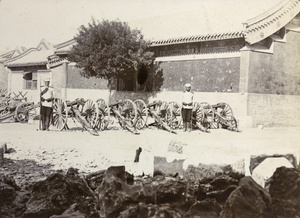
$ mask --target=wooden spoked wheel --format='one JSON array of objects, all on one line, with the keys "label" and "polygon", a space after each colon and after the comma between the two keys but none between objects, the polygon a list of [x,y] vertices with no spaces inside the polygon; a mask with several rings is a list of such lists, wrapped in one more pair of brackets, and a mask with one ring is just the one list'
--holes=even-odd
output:
[{"label": "wooden spoked wheel", "polygon": [[236,118],[232,116],[232,118],[228,121],[230,125],[230,128],[234,127],[233,128],[233,130],[238,131],[240,131],[236,128],[238,128],[238,124],[236,119],[234,119]]},{"label": "wooden spoked wheel", "polygon": [[168,103],[165,101],[159,101],[155,106],[155,111],[162,120],[165,121],[166,117],[166,115],[168,108]]},{"label": "wooden spoked wheel", "polygon": [[97,129],[102,130],[100,131],[106,130],[110,119],[110,109],[106,103],[103,99],[99,99],[96,101],[98,108],[98,119],[96,125]]},{"label": "wooden spoked wheel", "polygon": [[220,114],[224,119],[230,120],[231,118],[232,116],[233,118],[233,113],[231,107],[226,103],[219,103],[216,105],[215,112]]},{"label": "wooden spoked wheel", "polygon": [[[126,99],[118,103],[118,109],[121,115],[121,116],[125,118],[126,126],[133,127],[135,127],[137,120],[137,108],[135,104],[132,100],[128,99]],[[120,123],[120,119],[119,122],[122,127],[125,127],[123,123]]]},{"label": "wooden spoked wheel", "polygon": [[0,108],[0,119],[2,119],[10,115],[11,113],[10,108],[8,106],[4,106],[6,107]]},{"label": "wooden spoked wheel", "polygon": [[201,110],[203,110],[203,117],[202,126],[213,129],[218,128],[218,126],[216,126],[215,119],[214,110],[212,106],[206,102],[201,102],[199,106],[201,107]]},{"label": "wooden spoked wheel", "polygon": [[93,129],[95,129],[97,128],[97,124],[99,116],[98,108],[92,100],[88,99],[83,106],[81,114],[82,114],[89,123]]},{"label": "wooden spoked wheel", "polygon": [[197,102],[195,102],[193,103],[192,116],[192,124],[194,128],[197,128],[197,124],[203,125],[205,115],[204,114],[204,110],[202,106]]},{"label": "wooden spoked wheel", "polygon": [[138,99],[133,102],[135,103],[137,110],[137,119],[135,127],[139,130],[144,128],[147,124],[148,114],[148,109],[146,104],[143,100],[139,99]]},{"label": "wooden spoked wheel", "polygon": [[176,129],[179,128],[182,119],[181,114],[181,106],[176,102],[170,102],[167,109],[166,116],[167,125],[172,129]]},{"label": "wooden spoked wheel", "polygon": [[21,122],[27,122],[29,118],[29,116],[32,116],[36,114],[35,108],[33,107],[34,103],[32,102],[26,102],[18,105],[15,111],[15,113],[14,117],[16,121]]},{"label": "wooden spoked wheel", "polygon": [[53,109],[53,126],[55,129],[60,131],[66,128],[67,124],[68,112],[68,110],[66,102],[61,99],[57,98],[55,100],[54,98]]},{"label": "wooden spoked wheel", "polygon": [[[214,106],[215,114],[219,116],[218,116],[215,116],[215,121],[219,123],[219,125],[224,125],[226,126],[227,122],[230,125],[234,126],[232,127],[237,127],[237,123],[236,120],[233,115],[233,112],[230,106],[226,103],[221,102],[223,103],[218,103],[218,104]],[[218,117],[220,116],[222,118],[220,118]]]}]

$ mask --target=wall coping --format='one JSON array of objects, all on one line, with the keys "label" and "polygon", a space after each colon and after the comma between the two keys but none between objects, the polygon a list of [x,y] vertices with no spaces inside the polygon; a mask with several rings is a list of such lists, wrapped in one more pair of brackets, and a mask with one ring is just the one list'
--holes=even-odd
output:
[{"label": "wall coping", "polygon": [[225,53],[220,53],[202,54],[197,54],[185,55],[175,56],[157,57],[155,60],[155,62],[164,61],[178,61],[195,60],[207,59],[224,58],[241,57],[241,53],[239,52],[227,52]]}]

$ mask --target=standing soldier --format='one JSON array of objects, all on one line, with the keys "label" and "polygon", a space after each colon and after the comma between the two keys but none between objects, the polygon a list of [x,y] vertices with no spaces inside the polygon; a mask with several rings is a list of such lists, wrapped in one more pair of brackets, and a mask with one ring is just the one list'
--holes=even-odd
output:
[{"label": "standing soldier", "polygon": [[49,131],[49,127],[52,121],[53,110],[52,106],[52,102],[54,98],[53,89],[50,85],[49,87],[50,81],[50,79],[45,79],[44,82],[45,84],[46,85],[41,87],[41,95],[40,93],[41,101],[41,112],[42,130],[45,131],[45,130]]},{"label": "standing soldier", "polygon": [[186,91],[184,93],[182,97],[182,112],[183,126],[183,130],[184,132],[188,130],[189,133],[191,130],[191,120],[193,104],[193,94],[191,91],[191,84],[186,84],[185,87]]}]

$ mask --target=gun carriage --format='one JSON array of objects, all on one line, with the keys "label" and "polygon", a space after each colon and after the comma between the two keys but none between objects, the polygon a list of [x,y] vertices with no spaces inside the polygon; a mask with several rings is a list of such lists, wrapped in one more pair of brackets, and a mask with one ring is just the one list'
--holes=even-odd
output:
[{"label": "gun carriage", "polygon": [[97,112],[96,114],[94,103],[90,100],[84,100],[83,98],[79,98],[73,101],[63,101],[62,99],[56,98],[53,101],[53,128],[60,131],[63,130],[69,130],[68,119],[72,119],[76,124],[75,120],[79,122],[82,126],[82,127],[93,135],[98,135],[97,131],[94,130],[93,125],[93,120],[97,118]]},{"label": "gun carriage", "polygon": [[40,104],[36,104],[36,105],[32,102],[27,102],[27,98],[25,97],[27,93],[23,94],[22,92],[19,92],[19,94],[12,93],[16,96],[10,98],[10,94],[6,96],[1,95],[0,104],[0,122],[13,118],[15,121],[20,122],[27,122],[30,116],[34,116],[38,113],[36,113],[36,108],[38,108]]},{"label": "gun carriage", "polygon": [[107,105],[103,99],[99,99],[95,102],[91,101],[92,100],[77,99],[71,102],[66,102],[60,99],[54,99],[53,114],[53,123],[54,127],[58,130],[69,129],[67,120],[70,118],[75,119],[82,124],[83,128],[87,130],[94,135],[98,135],[98,131],[102,131],[107,129],[112,117],[115,117],[122,128],[126,129],[133,133],[137,134],[136,127],[135,129],[137,113],[136,106],[131,100],[127,99]]},{"label": "gun carriage", "polygon": [[[198,129],[204,132],[209,132],[209,129],[225,128],[229,130],[239,132],[237,122],[233,114],[231,107],[226,103],[219,103],[215,105],[211,105],[206,102],[194,102],[192,112],[192,126],[194,129]],[[164,101],[156,101],[147,105],[145,103],[143,100],[138,99],[135,102],[137,106],[137,111],[138,115],[137,120],[137,128],[142,129],[147,126],[148,116],[152,117],[155,121],[155,123],[158,128],[162,128],[170,132],[180,128],[182,123],[181,109],[181,105],[173,101],[168,103]]]},{"label": "gun carriage", "polygon": [[[77,120],[82,126],[85,129],[94,135],[98,135],[98,131],[102,131],[108,129],[108,125],[113,123],[112,117],[114,117],[122,128],[136,134],[142,129],[149,126],[147,118],[151,117],[157,127],[176,134],[175,130],[180,128],[182,123],[181,109],[181,105],[174,101],[170,102],[162,101],[156,101],[146,104],[143,100],[139,99],[134,101],[127,99],[108,104],[103,99],[99,99],[95,102],[79,98],[74,101],[64,101],[56,97],[53,101],[53,129],[60,130],[69,129],[68,123],[67,119]],[[194,102],[192,112],[192,127],[208,133],[210,129],[224,128],[233,131],[239,132],[237,121],[233,115],[231,107],[226,103],[219,103],[212,106],[206,102]],[[0,104],[0,122],[13,117],[15,121],[22,122],[27,122],[30,116],[36,115],[36,108],[41,105],[28,102],[25,96],[21,91],[17,96],[14,92],[15,97],[11,98],[10,95],[5,96],[6,92],[1,89]]]},{"label": "gun carriage", "polygon": [[225,128],[232,131],[239,132],[238,125],[237,121],[233,114],[232,108],[226,103],[222,103],[224,102],[213,105],[212,106],[212,107],[214,111],[214,122],[212,123],[212,127],[215,128]]},{"label": "gun carriage", "polygon": [[137,108],[135,104],[132,100],[128,99],[121,100],[114,103],[107,104],[103,99],[98,99],[96,102],[97,106],[98,116],[97,120],[95,122],[95,128],[102,131],[108,129],[108,124],[113,123],[110,117],[114,117],[122,128],[127,130],[135,134],[139,134],[136,128],[137,120]]},{"label": "gun carriage", "polygon": [[233,131],[239,132],[237,121],[233,115],[233,112],[230,106],[226,103],[220,103],[213,105],[211,105],[206,102],[199,103],[195,102],[193,106],[192,119],[192,124],[194,128],[198,128],[203,131],[208,132],[208,129],[213,129],[224,128]]},{"label": "gun carriage", "polygon": [[177,125],[177,120],[173,113],[172,115],[173,109],[176,111],[174,108],[170,107],[170,103],[169,105],[166,101],[155,101],[151,103],[147,104],[142,100],[138,98],[135,102],[135,103],[137,107],[137,126],[136,124],[137,129],[142,129],[148,126],[147,122],[149,115],[154,121],[154,123],[158,128],[166,130],[172,133],[177,133],[173,130],[176,128],[172,128],[172,124]]}]

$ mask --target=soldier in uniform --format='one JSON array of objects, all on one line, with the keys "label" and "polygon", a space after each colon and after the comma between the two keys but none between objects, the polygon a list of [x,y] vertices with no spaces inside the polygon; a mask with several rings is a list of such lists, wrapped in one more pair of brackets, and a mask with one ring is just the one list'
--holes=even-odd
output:
[{"label": "soldier in uniform", "polygon": [[49,127],[52,122],[53,110],[52,106],[52,102],[54,98],[54,94],[53,89],[50,85],[50,79],[45,79],[44,82],[45,84],[46,85],[41,87],[41,96],[40,94],[41,100],[41,112],[42,130],[45,131],[45,130],[49,131]]},{"label": "soldier in uniform", "polygon": [[185,87],[186,91],[184,93],[182,97],[182,111],[183,127],[183,131],[186,132],[186,131],[190,132],[191,130],[191,120],[193,104],[193,94],[191,91],[191,84],[186,84]]}]

